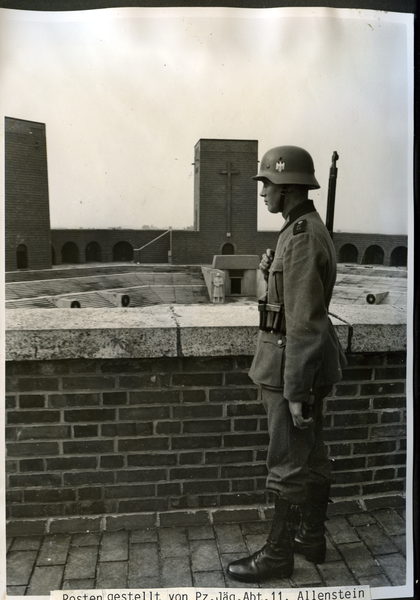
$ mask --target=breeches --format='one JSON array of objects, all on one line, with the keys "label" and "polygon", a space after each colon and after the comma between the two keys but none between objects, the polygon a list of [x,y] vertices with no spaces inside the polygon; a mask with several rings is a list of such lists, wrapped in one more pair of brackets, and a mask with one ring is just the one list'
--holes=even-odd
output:
[{"label": "breeches", "polygon": [[299,429],[295,427],[290,413],[288,401],[284,397],[281,390],[262,388],[262,398],[268,417],[269,445],[267,459],[268,476],[267,481],[267,488],[277,493],[288,500],[293,504],[301,504],[305,503],[307,483],[311,480],[318,481],[331,480],[331,469],[323,439],[322,408],[322,399],[331,391],[330,387],[316,388],[314,403],[309,408],[307,417],[312,417],[313,423],[305,429]]}]

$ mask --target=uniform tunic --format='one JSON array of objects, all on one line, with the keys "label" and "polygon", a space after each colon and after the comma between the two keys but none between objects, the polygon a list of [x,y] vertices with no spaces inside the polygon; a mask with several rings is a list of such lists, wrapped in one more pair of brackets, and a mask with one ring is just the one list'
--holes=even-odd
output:
[{"label": "uniform tunic", "polygon": [[[306,200],[294,208],[280,233],[274,257],[269,271],[267,303],[273,307],[285,307],[279,332],[259,331],[256,353],[249,373],[254,382],[262,386],[262,398],[268,414],[268,426],[270,437],[267,462],[269,472],[267,486],[297,505],[305,501],[307,477],[330,479],[330,468],[322,438],[322,400],[334,384],[341,379],[345,358],[333,326],[328,316],[328,309],[336,278],[336,265],[335,250],[330,236],[311,200]],[[304,403],[305,415],[312,416],[314,424],[303,430],[294,427],[288,406],[288,401]]]}]

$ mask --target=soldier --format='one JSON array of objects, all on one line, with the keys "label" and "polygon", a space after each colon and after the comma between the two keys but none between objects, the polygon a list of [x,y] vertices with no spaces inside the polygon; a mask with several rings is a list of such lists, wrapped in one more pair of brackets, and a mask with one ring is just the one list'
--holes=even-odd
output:
[{"label": "soldier", "polygon": [[[227,570],[230,575],[242,581],[252,582],[274,577],[284,578],[292,575],[294,564],[293,551],[303,554],[310,561],[321,564],[325,559],[324,525],[331,483],[330,467],[322,435],[322,401],[330,392],[333,384],[341,379],[345,358],[333,326],[327,314],[336,278],[336,257],[331,237],[308,195],[308,190],[319,188],[310,154],[300,147],[281,146],[270,150],[263,156],[258,174],[253,178],[263,183],[261,194],[270,213],[281,213],[285,219],[275,251],[267,250],[259,266],[267,282],[267,295],[259,301],[260,327],[256,351],[249,375],[261,388],[261,395],[268,417],[269,445],[267,459],[267,489],[275,493],[274,518],[267,542],[262,549],[251,556],[230,563]],[[301,520],[296,536],[296,513]]]}]

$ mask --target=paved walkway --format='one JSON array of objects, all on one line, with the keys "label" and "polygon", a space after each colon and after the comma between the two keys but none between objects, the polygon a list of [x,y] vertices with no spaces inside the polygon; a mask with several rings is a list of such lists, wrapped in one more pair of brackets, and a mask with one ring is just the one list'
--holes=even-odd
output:
[{"label": "paved walkway", "polygon": [[257,550],[264,544],[270,523],[265,521],[237,524],[224,524],[201,527],[178,527],[143,530],[49,535],[41,537],[16,537],[8,541],[7,567],[8,595],[48,595],[53,589],[113,589],[117,588],[142,589],[166,587],[271,588],[359,585],[369,585],[373,587],[405,585],[405,522],[403,509],[379,509],[371,512],[334,516],[327,521],[328,552],[326,562],[317,566],[307,562],[300,556],[295,557],[295,571],[290,579],[272,580],[259,584],[244,584],[229,578],[224,571],[227,563]]}]

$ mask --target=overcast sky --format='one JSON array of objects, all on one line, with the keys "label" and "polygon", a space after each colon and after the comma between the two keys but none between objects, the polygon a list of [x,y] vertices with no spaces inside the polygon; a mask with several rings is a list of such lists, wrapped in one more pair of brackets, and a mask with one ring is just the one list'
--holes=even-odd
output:
[{"label": "overcast sky", "polygon": [[[0,98],[3,115],[46,123],[52,227],[185,227],[193,225],[193,147],[200,138],[254,139],[259,141],[259,158],[270,147],[286,144],[301,145],[312,154],[321,190],[311,193],[321,214],[325,218],[329,166],[334,149],[339,152],[335,230],[405,234],[412,200],[412,16],[372,11],[325,9],[144,9],[136,8],[63,13],[41,13],[0,9]],[[277,229],[282,219],[267,214],[260,199],[259,227]]]}]

